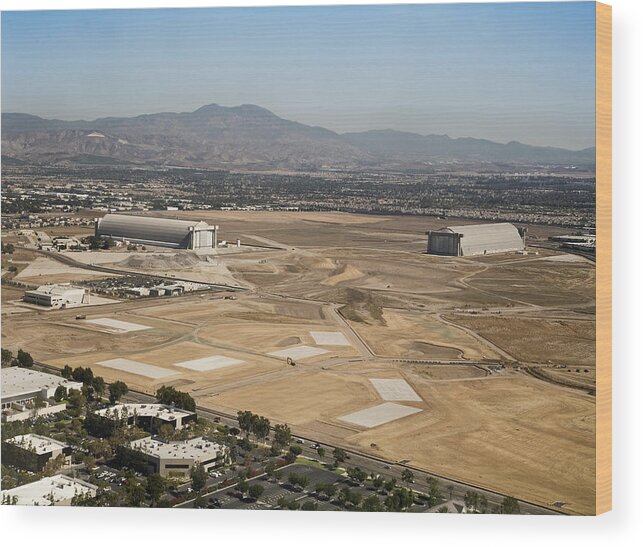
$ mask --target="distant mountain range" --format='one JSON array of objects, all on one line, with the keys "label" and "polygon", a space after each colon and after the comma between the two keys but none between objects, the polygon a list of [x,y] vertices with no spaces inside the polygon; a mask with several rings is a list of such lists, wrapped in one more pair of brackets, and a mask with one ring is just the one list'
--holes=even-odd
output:
[{"label": "distant mountain range", "polygon": [[447,163],[474,165],[478,164],[577,166],[592,168],[595,164],[595,147],[577,151],[551,147],[532,146],[514,142],[503,144],[482,139],[454,138],[444,135],[426,135],[390,130],[379,130],[340,134],[321,127],[310,126],[281,118],[268,110],[254,105],[228,107],[212,104],[187,113],[161,113],[128,117],[110,117],[87,121],[68,121],[49,119],[22,113],[2,113],[2,152],[4,164],[14,164],[23,162],[49,164],[169,165],[176,166],[236,169],[270,169],[369,168],[420,169]]}]

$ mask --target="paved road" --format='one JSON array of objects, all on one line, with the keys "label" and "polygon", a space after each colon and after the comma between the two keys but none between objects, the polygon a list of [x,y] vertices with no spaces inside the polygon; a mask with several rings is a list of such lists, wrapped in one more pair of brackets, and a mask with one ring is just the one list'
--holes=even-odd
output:
[{"label": "paved road", "polygon": [[[380,474],[384,479],[396,478],[398,483],[402,483],[401,477],[403,470],[409,469],[413,472],[415,479],[413,488],[421,492],[428,492],[427,478],[432,477],[437,479],[440,488],[447,498],[450,486],[453,490],[452,498],[462,500],[466,492],[470,490],[486,497],[490,508],[494,507],[501,503],[505,494],[455,480],[411,466],[403,461],[395,462],[356,451],[342,446],[350,459],[342,465],[350,467],[360,467],[368,473]],[[298,435],[294,429],[293,436],[304,441],[300,445],[303,450],[302,455],[309,458],[321,460],[324,464],[333,462],[332,452],[335,447],[324,443],[318,443],[324,448],[326,453],[324,458],[320,459],[316,449],[312,448],[312,444],[317,444],[316,440]],[[236,417],[231,415],[197,407],[198,414],[210,420],[216,420],[230,427],[238,427]],[[546,507],[519,500],[522,514],[540,515],[565,514],[553,507]],[[143,403],[154,402],[155,398],[149,395],[131,391],[122,399],[125,401]]]}]

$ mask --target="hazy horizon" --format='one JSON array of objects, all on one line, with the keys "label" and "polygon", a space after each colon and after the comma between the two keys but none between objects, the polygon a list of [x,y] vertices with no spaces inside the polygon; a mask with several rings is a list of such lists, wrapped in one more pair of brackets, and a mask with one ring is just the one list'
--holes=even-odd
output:
[{"label": "hazy horizon", "polygon": [[309,125],[321,126],[339,133],[383,129],[526,143],[578,150],[595,145],[595,29],[593,1],[545,4],[474,4],[102,10],[2,12],[2,112],[24,112],[42,117],[70,120],[131,116],[161,112],[188,112],[213,102],[227,107],[254,103],[281,117]]}]

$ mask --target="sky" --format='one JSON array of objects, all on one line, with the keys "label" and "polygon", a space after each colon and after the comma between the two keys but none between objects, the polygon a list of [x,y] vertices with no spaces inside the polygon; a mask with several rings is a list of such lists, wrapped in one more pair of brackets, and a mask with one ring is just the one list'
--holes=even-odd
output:
[{"label": "sky", "polygon": [[170,111],[186,112],[214,102],[222,105],[257,104],[282,117],[340,132],[387,128],[424,134],[444,134],[579,149],[595,145],[595,4],[591,2],[460,4],[304,7],[46,11],[2,12],[2,112],[24,112],[44,117],[72,120]]}]

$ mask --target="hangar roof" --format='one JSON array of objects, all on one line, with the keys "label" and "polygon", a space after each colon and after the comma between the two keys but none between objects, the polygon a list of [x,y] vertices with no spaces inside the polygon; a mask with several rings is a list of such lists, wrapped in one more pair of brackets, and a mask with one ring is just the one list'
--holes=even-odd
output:
[{"label": "hangar roof", "polygon": [[211,227],[204,221],[189,221],[157,217],[112,214],[108,214],[99,220],[96,235],[101,236],[107,236],[148,242],[152,245],[156,242],[167,243],[177,246],[181,246],[187,242],[191,230],[205,230]]},{"label": "hangar roof", "polygon": [[519,250],[524,249],[524,242],[517,228],[512,223],[493,223],[489,224],[478,224],[455,226],[444,228],[438,231],[447,231],[463,235],[461,243],[463,256],[468,256],[488,253]]}]

